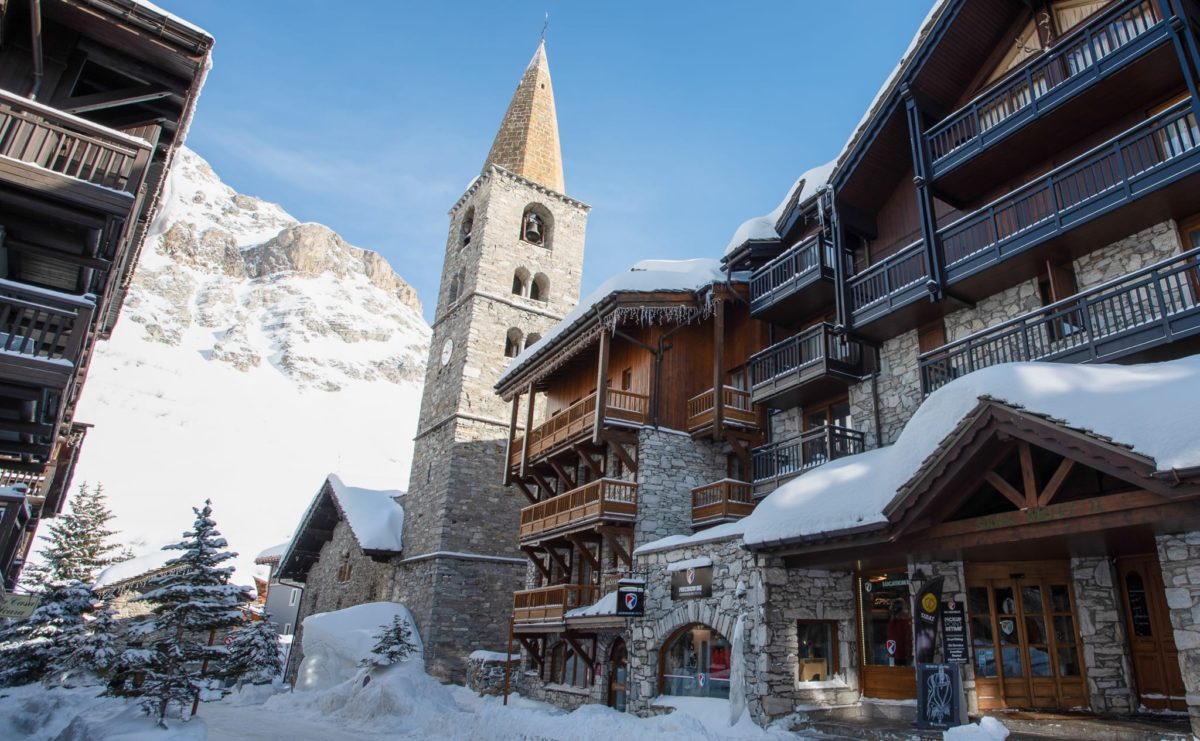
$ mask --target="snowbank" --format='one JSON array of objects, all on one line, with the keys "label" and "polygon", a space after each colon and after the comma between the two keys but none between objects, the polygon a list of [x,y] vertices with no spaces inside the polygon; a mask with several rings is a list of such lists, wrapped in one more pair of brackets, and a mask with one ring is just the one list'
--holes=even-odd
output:
[{"label": "snowbank", "polygon": [[1200,383],[1200,355],[1169,362],[1137,365],[1080,365],[1045,363],[1010,363],[973,372],[942,387],[926,399],[891,446],[832,461],[781,486],[762,501],[741,523],[746,544],[752,545],[887,522],[883,510],[919,470],[923,462],[985,396],[1044,415],[1129,447],[1135,452],[1154,460],[1159,470],[1200,466],[1200,417],[1195,406],[1179,400],[1193,398]]},{"label": "snowbank", "polygon": [[404,522],[404,509],[396,500],[407,493],[400,490],[377,490],[346,486],[336,474],[330,474],[328,478],[338,503],[356,539],[363,550],[393,551],[398,552],[402,550],[401,536]]},{"label": "snowbank", "polygon": [[1008,737],[1009,731],[999,720],[990,716],[985,716],[976,724],[969,724],[948,729],[943,734],[944,741],[1002,741]]},{"label": "snowbank", "polygon": [[[54,741],[160,741],[165,738],[171,741],[207,741],[208,735],[206,723],[198,716],[185,721],[167,716],[168,731],[158,728],[156,718],[149,718],[135,704],[111,703],[90,712],[77,714]],[[190,705],[184,711],[190,713]]]},{"label": "snowbank", "polygon": [[296,690],[319,690],[329,688],[354,677],[359,673],[359,663],[371,653],[381,629],[390,624],[395,616],[400,616],[409,623],[417,648],[416,657],[421,655],[421,642],[410,612],[403,604],[388,602],[376,602],[359,605],[334,612],[312,615],[304,619],[302,644],[304,656],[296,682]]}]

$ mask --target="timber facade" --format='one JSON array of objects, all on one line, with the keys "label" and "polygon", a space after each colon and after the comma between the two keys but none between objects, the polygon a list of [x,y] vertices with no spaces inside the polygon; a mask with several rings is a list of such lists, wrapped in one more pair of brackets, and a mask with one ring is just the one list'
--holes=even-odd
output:
[{"label": "timber facade", "polygon": [[[1193,357],[1200,348],[1200,4],[1190,0],[1034,1],[942,0],[838,159],[801,177],[766,234],[735,240],[722,259],[723,274],[686,292],[628,288],[595,297],[507,370],[495,388],[512,405],[503,479],[524,499],[514,537],[529,562],[525,587],[512,596],[512,636],[525,653],[520,691],[568,707],[591,701],[649,713],[658,695],[729,696],[734,652],[745,653],[745,691],[753,717],[763,724],[806,707],[808,727],[916,709],[916,659],[944,661],[942,646],[919,645],[913,597],[925,584],[940,583],[942,600],[964,607],[967,647],[961,675],[971,713],[1024,709],[1133,716],[1147,709],[1189,714],[1178,735],[1200,733],[1200,630],[1194,622],[1200,587],[1188,570],[1200,566],[1200,462],[1166,469],[1116,434],[1101,435],[985,394],[880,508],[853,526],[832,526],[795,536],[755,540],[746,535],[768,503],[806,492],[804,481],[831,481],[817,496],[853,502],[859,489],[818,473],[878,461],[930,396],[1015,362],[1147,365]],[[645,616],[617,617],[612,593],[623,576],[645,581]],[[679,570],[711,583],[692,598],[671,584]],[[1194,394],[1172,402],[1200,409]]]},{"label": "timber facade", "polygon": [[74,418],[95,341],[108,336],[115,323],[145,235],[158,204],[176,148],[181,144],[208,67],[213,39],[202,31],[138,0],[12,0],[0,3],[0,484],[6,487],[0,519],[0,571],[5,591],[14,587],[40,521],[61,512],[88,425]]}]

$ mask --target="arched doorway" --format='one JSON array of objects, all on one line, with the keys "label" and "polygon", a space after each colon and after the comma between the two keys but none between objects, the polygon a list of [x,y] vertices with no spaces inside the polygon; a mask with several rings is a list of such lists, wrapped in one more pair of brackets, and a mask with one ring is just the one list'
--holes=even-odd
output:
[{"label": "arched doorway", "polygon": [[730,670],[731,648],[729,641],[711,626],[701,623],[694,623],[684,626],[672,633],[664,643],[660,653],[660,693],[666,695],[721,698],[728,699],[730,686]]},{"label": "arched doorway", "polygon": [[610,650],[607,696],[607,702],[608,706],[622,712],[626,711],[627,697],[628,667],[628,657],[625,641],[618,638],[613,644]]}]

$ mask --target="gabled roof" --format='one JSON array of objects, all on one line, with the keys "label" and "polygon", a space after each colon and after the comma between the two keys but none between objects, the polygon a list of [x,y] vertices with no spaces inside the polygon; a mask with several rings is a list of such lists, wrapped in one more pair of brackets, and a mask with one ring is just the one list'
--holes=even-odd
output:
[{"label": "gabled roof", "polygon": [[336,474],[330,474],[308,508],[281,559],[278,575],[280,579],[305,579],[309,570],[319,557],[321,549],[332,537],[334,528],[338,522],[347,522],[356,542],[364,554],[376,558],[383,558],[401,553],[404,511],[399,500],[406,494],[398,490],[374,490],[346,486]]}]

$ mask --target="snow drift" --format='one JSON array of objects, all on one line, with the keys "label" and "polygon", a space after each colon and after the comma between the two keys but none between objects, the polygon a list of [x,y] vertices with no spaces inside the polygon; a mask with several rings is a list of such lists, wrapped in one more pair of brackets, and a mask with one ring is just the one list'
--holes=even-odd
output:
[{"label": "snow drift", "polygon": [[304,656],[296,682],[296,690],[325,690],[360,674],[359,664],[370,655],[377,642],[378,633],[398,615],[407,622],[417,647],[415,658],[406,663],[420,664],[421,642],[409,610],[402,604],[390,602],[375,602],[358,605],[338,611],[313,615],[303,619],[302,644]]}]

